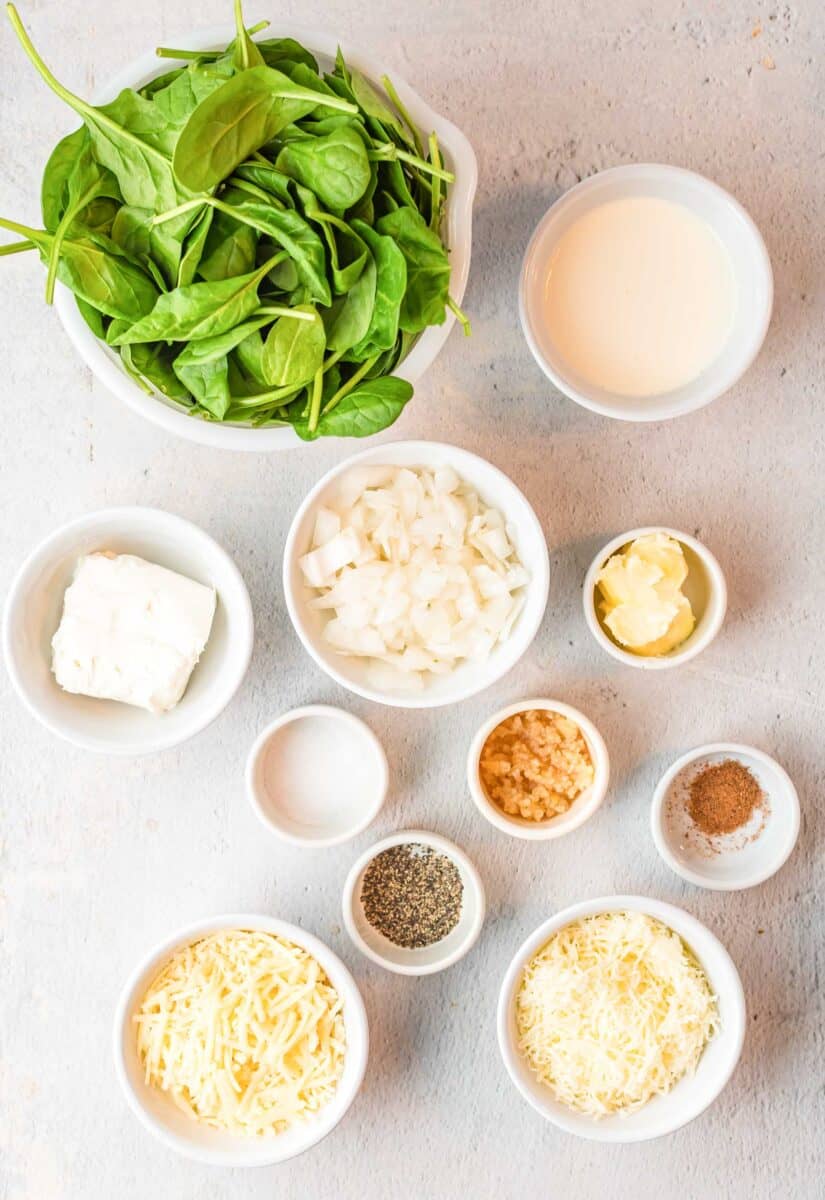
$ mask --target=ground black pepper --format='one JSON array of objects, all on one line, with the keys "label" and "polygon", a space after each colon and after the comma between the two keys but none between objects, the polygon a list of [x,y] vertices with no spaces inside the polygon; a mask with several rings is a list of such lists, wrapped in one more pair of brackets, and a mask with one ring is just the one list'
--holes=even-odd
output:
[{"label": "ground black pepper", "polygon": [[403,843],[383,851],[371,861],[364,874],[361,889],[361,900],[367,921],[396,946],[407,948],[422,948],[445,938],[457,924],[461,913],[463,887],[458,867],[448,856],[420,843]]}]

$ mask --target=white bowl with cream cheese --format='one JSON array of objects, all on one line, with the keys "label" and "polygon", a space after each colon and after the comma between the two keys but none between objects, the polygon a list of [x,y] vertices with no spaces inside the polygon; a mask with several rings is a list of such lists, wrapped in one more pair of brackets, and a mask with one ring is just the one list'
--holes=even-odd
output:
[{"label": "white bowl with cream cheese", "polygon": [[[11,680],[24,704],[50,731],[84,749],[107,754],[135,756],[160,751],[178,745],[207,727],[233,698],[247,670],[253,643],[253,617],[247,588],[234,562],[210,535],[186,519],[153,507],[123,507],[91,512],[64,525],[45,538],[29,555],[12,583],[5,609],[3,631],[4,656]],[[151,712],[127,703],[63,691],[52,672],[52,639],[61,621],[66,591],[72,581],[79,559],[102,552],[135,556],[214,589],[218,598],[207,642],[178,703],[166,712]]]},{"label": "white bowl with cream cheese", "polygon": [[659,164],[635,164],[608,169],[584,180],[560,198],[541,220],[526,250],[520,282],[519,305],[523,330],[535,359],[553,384],[577,403],[603,415],[630,421],[658,421],[694,411],[722,395],[738,381],[758,354],[769,326],[773,300],[773,275],[765,244],[751,217],[735,199],[715,183],[691,171]]}]

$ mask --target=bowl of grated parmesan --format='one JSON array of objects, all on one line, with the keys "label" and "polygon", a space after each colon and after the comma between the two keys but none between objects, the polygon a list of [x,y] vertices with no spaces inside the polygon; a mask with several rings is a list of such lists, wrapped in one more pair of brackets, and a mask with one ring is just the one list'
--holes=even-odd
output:
[{"label": "bowl of grated parmesan", "polygon": [[573,905],[542,924],[521,946],[507,970],[500,993],[498,1011],[498,1041],[507,1071],[524,1098],[546,1119],[567,1132],[593,1140],[617,1143],[644,1141],[670,1133],[694,1119],[716,1099],[732,1075],[741,1054],[745,1029],[745,1000],[738,972],[726,950],[711,932],[688,913],[664,902],[633,896],[613,896]]}]

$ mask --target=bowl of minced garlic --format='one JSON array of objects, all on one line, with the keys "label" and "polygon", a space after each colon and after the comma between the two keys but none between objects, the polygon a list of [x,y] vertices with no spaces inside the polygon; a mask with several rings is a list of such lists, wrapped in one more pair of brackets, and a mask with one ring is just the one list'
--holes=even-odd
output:
[{"label": "bowl of minced garlic", "polygon": [[606,795],[609,777],[609,756],[603,739],[591,721],[578,710],[560,701],[542,698],[522,701],[495,713],[475,735],[468,757],[468,786],[478,809],[497,829],[522,839],[539,840],[559,837],[578,827],[594,813]]},{"label": "bowl of minced garlic", "polygon": [[693,658],[710,644],[723,624],[727,601],[725,579],[717,560],[703,544],[685,533],[658,527],[646,527],[618,536],[600,551],[588,570],[584,586],[585,617],[595,638],[611,656],[628,665],[649,669],[672,667]]}]

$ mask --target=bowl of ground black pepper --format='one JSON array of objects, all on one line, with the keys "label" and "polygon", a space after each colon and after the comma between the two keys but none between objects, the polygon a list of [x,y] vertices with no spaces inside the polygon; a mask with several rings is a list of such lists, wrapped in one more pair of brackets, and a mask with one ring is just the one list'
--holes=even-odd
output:
[{"label": "bowl of ground black pepper", "polygon": [[464,851],[440,835],[418,830],[395,833],[370,847],[353,865],[343,891],[343,919],[348,932],[356,946],[369,958],[392,972],[408,975],[430,975],[454,964],[468,952],[478,938],[485,915],[485,893],[478,872]]},{"label": "bowl of ground black pepper", "polygon": [[750,888],[770,878],[786,861],[793,849],[799,832],[800,814],[798,795],[788,774],[774,759],[756,748],[732,743],[717,743],[693,749],[675,762],[662,778],[655,791],[651,812],[651,830],[656,847],[664,861],[686,881],[705,888],[728,891]]}]

